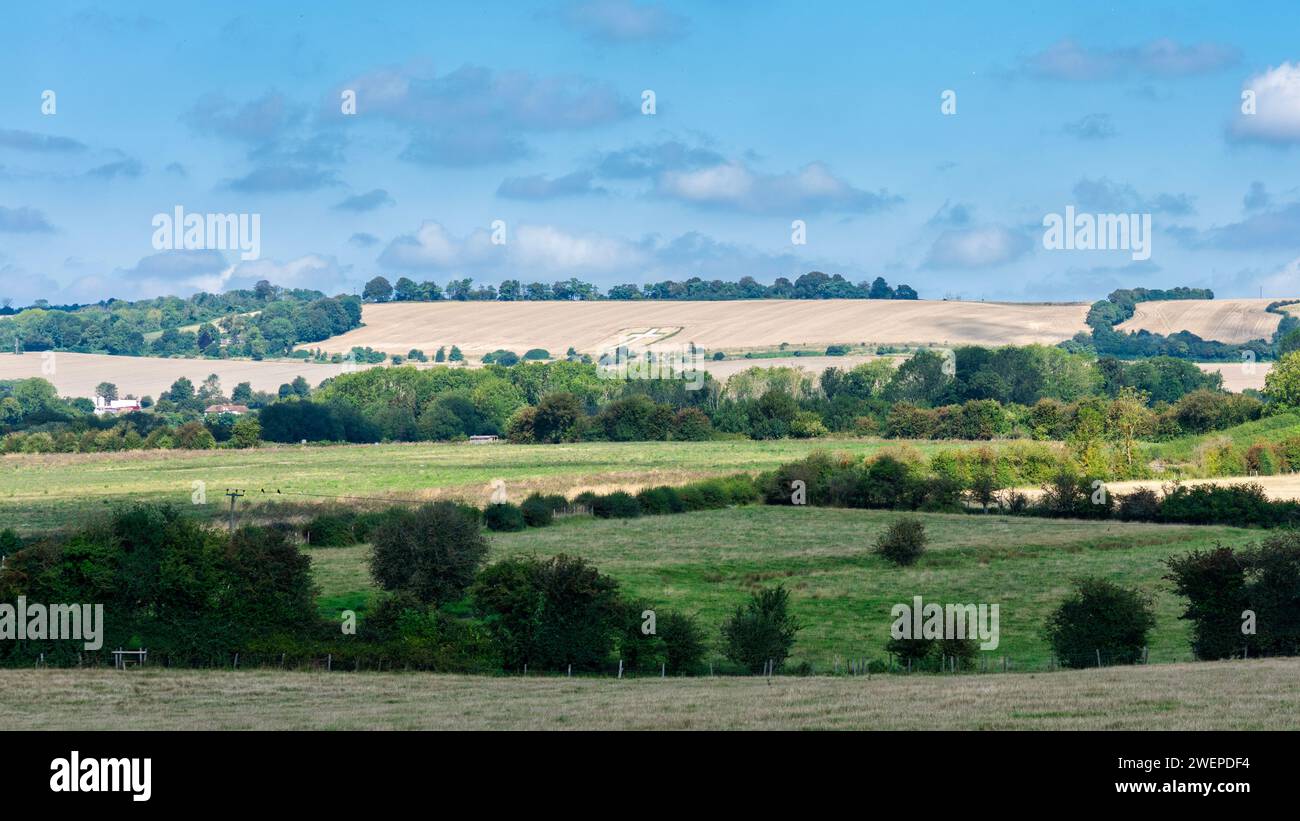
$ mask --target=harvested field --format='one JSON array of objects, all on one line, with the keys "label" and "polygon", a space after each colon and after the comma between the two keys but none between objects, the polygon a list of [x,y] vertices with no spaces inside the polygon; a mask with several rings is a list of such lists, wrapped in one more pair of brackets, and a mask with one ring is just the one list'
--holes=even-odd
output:
[{"label": "harvested field", "polygon": [[1038,674],[937,675],[791,678],[639,678],[484,677],[406,673],[348,673],[148,669],[129,671],[58,669],[0,671],[0,725],[12,730],[50,730],[515,729],[968,729],[1283,730],[1300,728],[1300,659],[1263,660],[1146,666]]},{"label": "harvested field", "polygon": [[[1247,477],[1243,476],[1224,477],[1207,479],[1181,479],[1181,484],[1192,486],[1205,484],[1220,485],[1259,484],[1269,498],[1275,500],[1300,500],[1300,474],[1285,474],[1281,475]],[[1171,480],[1135,480],[1106,482],[1106,488],[1109,493],[1123,495],[1138,489],[1150,489],[1158,492],[1164,487],[1172,483]],[[1031,498],[1036,498],[1042,494],[1042,489],[1038,487],[1027,487],[1019,489]]]},{"label": "harvested field", "polygon": [[1247,389],[1263,390],[1266,376],[1272,369],[1272,363],[1255,363],[1252,369],[1248,370],[1241,363],[1227,362],[1197,363],[1197,365],[1204,372],[1219,372],[1223,378],[1223,385],[1226,390],[1234,392],[1241,392]]},{"label": "harvested field", "polygon": [[708,350],[845,343],[924,345],[1057,343],[1087,329],[1083,323],[1087,304],[1029,304],[910,300],[745,300],[737,301],[471,302],[393,303],[364,306],[363,327],[311,346],[340,353],[359,345],[402,355],[414,347],[430,353],[441,346],[458,345],[469,357],[502,348],[520,353],[537,346],[560,356],[570,347],[595,354],[624,334],[643,333],[656,343],[677,345],[692,342]]},{"label": "harvested field", "polygon": [[[44,378],[54,384],[60,395],[75,397],[92,397],[99,382],[109,381],[116,385],[120,395],[149,396],[156,398],[180,377],[187,377],[197,386],[210,374],[217,373],[227,394],[239,382],[249,381],[253,389],[272,392],[301,374],[313,386],[342,372],[341,366],[289,360],[258,361],[139,357],[58,352],[47,358],[40,352],[30,352],[22,355],[0,354],[0,379]],[[52,362],[52,371],[47,367],[46,362]]]},{"label": "harvested field", "polygon": [[1137,303],[1133,317],[1116,327],[1123,332],[1145,330],[1166,335],[1186,330],[1208,340],[1239,344],[1255,339],[1270,340],[1281,320],[1281,315],[1264,311],[1275,299],[1216,299],[1212,300],[1174,300]]}]

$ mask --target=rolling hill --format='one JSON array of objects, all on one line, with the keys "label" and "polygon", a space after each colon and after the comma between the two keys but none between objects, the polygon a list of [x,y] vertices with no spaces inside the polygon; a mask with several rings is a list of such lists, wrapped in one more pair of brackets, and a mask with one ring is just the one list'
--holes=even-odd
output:
[{"label": "rolling hill", "polygon": [[656,342],[693,343],[708,350],[731,350],[794,345],[861,343],[902,345],[1019,344],[1054,344],[1085,330],[1086,304],[1032,304],[941,301],[845,300],[747,300],[735,301],[472,302],[393,303],[368,305],[363,310],[364,327],[310,346],[341,353],[359,345],[401,355],[415,347],[430,353],[441,346],[457,345],[470,357],[501,348],[521,352],[538,346],[560,356],[570,347],[593,354],[613,344],[622,334],[648,333]]}]

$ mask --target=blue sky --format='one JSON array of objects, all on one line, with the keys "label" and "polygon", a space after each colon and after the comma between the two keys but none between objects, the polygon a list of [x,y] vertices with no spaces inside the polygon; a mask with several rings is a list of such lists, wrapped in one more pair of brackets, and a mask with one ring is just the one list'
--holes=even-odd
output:
[{"label": "blue sky", "polygon": [[[353,292],[374,273],[444,282],[453,277],[555,281],[574,276],[603,285],[664,279],[796,276],[809,270],[910,283],[926,298],[1041,300],[1096,299],[1117,286],[1212,286],[1220,296],[1300,296],[1300,7],[1293,3],[1146,3],[1140,4],[916,3],[578,0],[479,5],[443,3],[28,3],[7,7],[0,89],[0,298],[76,301],[241,287],[264,277],[284,285]],[[1042,219],[1069,206],[1083,213],[1150,213],[1154,232],[1149,261],[1122,250],[1046,250]],[[246,261],[230,250],[157,250],[152,219],[179,206],[189,213],[247,213],[261,216],[260,257]],[[340,112],[343,91],[356,92],[356,115]],[[795,220],[806,224],[806,245],[790,241]],[[940,110],[944,91],[956,93],[956,114]],[[641,113],[644,90],[655,92],[655,114]],[[1242,114],[1243,91],[1254,91],[1255,112]],[[490,241],[496,220],[505,223],[505,244]],[[55,113],[42,113],[44,91],[54,91]]]}]

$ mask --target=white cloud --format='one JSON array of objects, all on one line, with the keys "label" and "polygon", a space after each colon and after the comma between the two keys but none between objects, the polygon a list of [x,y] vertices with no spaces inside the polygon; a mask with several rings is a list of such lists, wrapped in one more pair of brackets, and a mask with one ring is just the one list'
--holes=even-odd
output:
[{"label": "white cloud", "polygon": [[521,225],[506,235],[506,244],[493,245],[489,231],[480,228],[463,238],[454,237],[439,223],[427,221],[413,234],[401,236],[391,242],[379,257],[380,264],[395,271],[436,271],[454,273],[469,271],[496,276],[528,276],[534,274],[594,274],[624,271],[645,262],[645,254],[638,245],[619,238],[587,233],[573,233],[548,225]]},{"label": "white cloud", "polygon": [[1252,76],[1243,84],[1243,91],[1254,92],[1255,114],[1244,114],[1240,110],[1228,128],[1229,136],[1237,140],[1261,142],[1282,145],[1300,142],[1300,63],[1283,62],[1280,66]]},{"label": "white cloud", "polygon": [[645,262],[645,255],[640,249],[624,240],[607,236],[569,234],[551,226],[521,226],[511,247],[511,260],[527,268],[562,272],[566,270],[597,272],[611,272],[639,266]]},{"label": "white cloud", "polygon": [[988,225],[968,229],[944,231],[935,241],[924,264],[928,268],[984,268],[997,266],[1013,261],[1026,253],[1032,244],[1028,237],[1004,226]]},{"label": "white cloud", "polygon": [[872,192],[857,188],[833,174],[825,164],[813,161],[796,172],[781,174],[760,174],[740,162],[732,161],[697,169],[665,171],[657,180],[656,190],[660,195],[700,206],[724,208],[753,213],[798,215],[825,212],[869,212],[890,206],[901,199],[884,191]]},{"label": "white cloud", "polygon": [[204,250],[181,250],[159,252],[143,258],[132,268],[114,270],[111,275],[90,275],[78,278],[62,291],[72,299],[84,302],[114,297],[124,299],[150,298],[162,295],[189,296],[200,291],[217,293],[233,289],[250,288],[262,278],[284,287],[316,289],[329,294],[349,290],[349,268],[340,266],[335,258],[311,253],[282,263],[267,258],[230,265],[221,252]]}]

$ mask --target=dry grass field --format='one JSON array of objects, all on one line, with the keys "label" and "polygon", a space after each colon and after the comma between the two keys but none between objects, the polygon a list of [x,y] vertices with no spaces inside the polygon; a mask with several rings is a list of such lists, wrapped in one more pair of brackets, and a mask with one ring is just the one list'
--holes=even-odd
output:
[{"label": "dry grass field", "polygon": [[1247,389],[1263,390],[1267,374],[1272,370],[1272,363],[1254,363],[1253,368],[1249,370],[1240,363],[1230,362],[1197,363],[1197,365],[1204,372],[1219,372],[1223,378],[1223,385],[1226,390],[1239,393]]},{"label": "dry grass field", "polygon": [[1183,330],[1189,331],[1205,339],[1231,343],[1241,343],[1254,339],[1271,339],[1281,320],[1281,315],[1266,312],[1265,308],[1274,299],[1215,299],[1211,300],[1174,300],[1137,303],[1133,317],[1117,326],[1118,331],[1129,332],[1141,330],[1168,335]]},{"label": "dry grass field", "polygon": [[1087,304],[1024,304],[934,301],[803,300],[746,300],[732,301],[473,302],[397,303],[364,306],[363,327],[311,346],[338,353],[362,345],[390,353],[404,353],[413,347],[431,352],[442,346],[458,345],[471,358],[499,348],[521,352],[538,346],[560,356],[571,346],[582,352],[597,352],[625,333],[657,331],[652,337],[666,344],[693,343],[709,350],[791,345],[823,345],[835,343],[986,345],[1057,343],[1083,330]]},{"label": "dry grass field", "polygon": [[327,378],[340,375],[342,366],[287,360],[261,361],[138,357],[58,352],[48,359],[38,352],[29,352],[22,355],[0,354],[0,380],[40,377],[54,384],[60,395],[75,397],[92,397],[98,383],[106,381],[116,383],[120,395],[149,396],[156,397],[182,375],[198,385],[210,374],[217,373],[227,393],[240,382],[249,381],[254,390],[275,391],[301,374],[314,386]]},{"label": "dry grass field", "polygon": [[[1223,477],[1207,479],[1182,479],[1181,484],[1192,486],[1201,484],[1224,485],[1257,484],[1261,486],[1269,498],[1275,500],[1300,500],[1300,473],[1250,477],[1244,476]],[[1174,480],[1153,480],[1108,481],[1106,488],[1109,493],[1122,495],[1143,488],[1159,491]],[[1018,489],[1031,498],[1036,498],[1043,493],[1042,487],[1023,487]]]},{"label": "dry grass field", "polygon": [[[306,447],[288,445],[246,450],[152,450],[88,454],[0,455],[0,523],[25,531],[66,526],[78,516],[130,500],[168,500],[189,506],[194,482],[205,482],[209,496],[205,510],[219,511],[220,489],[240,486],[251,491],[245,504],[276,500],[323,504],[337,497],[459,499],[483,506],[491,496],[493,480],[505,481],[510,499],[517,502],[532,492],[573,494],[582,491],[637,490],[648,485],[675,484],[734,472],[768,470],[819,449],[864,454],[898,446],[897,442],[879,439],[591,443],[538,446],[534,445],[446,443],[408,443]],[[924,453],[943,448],[975,446],[972,442],[928,441],[909,444]],[[293,496],[276,498],[277,488]]]},{"label": "dry grass field", "polygon": [[348,673],[206,670],[0,670],[0,727],[10,730],[78,730],[485,729],[684,730],[733,729],[961,729],[1300,730],[1300,659],[1264,660],[1146,666],[1038,674],[878,675],[870,677],[752,678],[641,678],[483,677],[404,673]]}]

